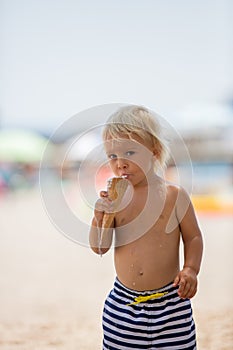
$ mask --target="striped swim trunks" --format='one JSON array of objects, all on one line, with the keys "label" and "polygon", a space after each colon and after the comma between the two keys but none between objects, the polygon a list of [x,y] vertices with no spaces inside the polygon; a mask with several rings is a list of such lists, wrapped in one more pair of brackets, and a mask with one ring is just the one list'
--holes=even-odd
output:
[{"label": "striped swim trunks", "polygon": [[103,331],[104,335],[103,342],[103,350],[142,349],[179,350],[183,349],[196,350],[196,341],[195,326],[192,315],[191,303],[189,299],[180,299],[177,293],[177,287],[173,287],[173,282],[158,290],[140,292],[132,290],[126,287],[116,278],[114,285],[105,302],[103,314]]}]

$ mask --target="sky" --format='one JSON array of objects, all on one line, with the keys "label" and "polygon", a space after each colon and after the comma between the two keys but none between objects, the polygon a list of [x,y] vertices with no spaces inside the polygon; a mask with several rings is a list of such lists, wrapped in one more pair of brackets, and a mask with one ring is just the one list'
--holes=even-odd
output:
[{"label": "sky", "polygon": [[[160,114],[175,126],[186,120],[186,125],[203,122],[203,114],[198,111],[216,105],[225,104],[233,100],[233,45],[232,41],[233,29],[233,20],[232,16],[233,4],[232,0],[120,0],[116,1],[104,0],[20,0],[0,0],[0,127],[24,127],[37,129],[41,131],[52,132],[69,118],[82,111],[102,104],[119,103],[141,104]],[[80,126],[85,127],[86,119],[79,117]],[[94,123],[99,121],[97,116],[92,116]]]}]

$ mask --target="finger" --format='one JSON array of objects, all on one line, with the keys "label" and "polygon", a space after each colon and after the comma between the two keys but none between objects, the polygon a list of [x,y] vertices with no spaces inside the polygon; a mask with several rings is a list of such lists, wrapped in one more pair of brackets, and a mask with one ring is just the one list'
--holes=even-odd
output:
[{"label": "finger", "polygon": [[101,191],[100,192],[100,197],[104,198],[108,197],[108,192],[103,190]]},{"label": "finger", "polygon": [[174,280],[173,285],[174,287],[178,286],[180,279],[180,278],[178,274]]},{"label": "finger", "polygon": [[104,204],[102,199],[98,199],[95,204],[95,210],[99,211],[100,212],[104,212]]},{"label": "finger", "polygon": [[185,289],[186,283],[186,281],[182,278],[181,277],[179,284],[179,286],[178,293],[180,297],[183,295]]},{"label": "finger", "polygon": [[189,298],[189,295],[191,287],[189,283],[187,281],[186,283],[183,290],[180,295],[181,298],[184,299]]},{"label": "finger", "polygon": [[103,217],[104,212],[105,213],[110,213],[114,212],[113,202],[111,201],[107,198],[102,198],[98,199],[95,205],[95,216],[101,214],[102,214]]},{"label": "finger", "polygon": [[196,290],[194,289],[190,289],[189,294],[188,292],[187,298],[191,299],[192,298],[195,296],[196,292]]},{"label": "finger", "polygon": [[194,297],[195,293],[196,295],[197,289],[197,284],[195,284],[191,285],[191,286],[187,297],[190,298]]}]

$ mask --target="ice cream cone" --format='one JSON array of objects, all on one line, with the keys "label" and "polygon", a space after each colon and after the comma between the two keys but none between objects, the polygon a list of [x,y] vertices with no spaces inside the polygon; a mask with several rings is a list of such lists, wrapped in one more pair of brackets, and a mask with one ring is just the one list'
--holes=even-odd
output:
[{"label": "ice cream cone", "polygon": [[115,216],[116,211],[120,204],[127,188],[128,186],[128,180],[122,177],[112,177],[108,182],[107,190],[109,199],[113,201],[113,208],[111,213],[105,213],[104,215],[102,224],[102,228],[107,228],[111,227],[113,221]]},{"label": "ice cream cone", "polygon": [[102,227],[103,229],[107,229],[107,228],[111,227],[113,221],[115,216],[115,213],[105,213],[103,219],[102,223]]}]

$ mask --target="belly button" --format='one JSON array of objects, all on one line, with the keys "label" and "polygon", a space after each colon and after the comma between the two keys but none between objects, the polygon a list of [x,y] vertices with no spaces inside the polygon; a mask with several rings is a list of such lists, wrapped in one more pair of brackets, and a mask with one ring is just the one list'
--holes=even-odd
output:
[{"label": "belly button", "polygon": [[143,271],[140,271],[139,274],[141,277],[143,275]]}]

